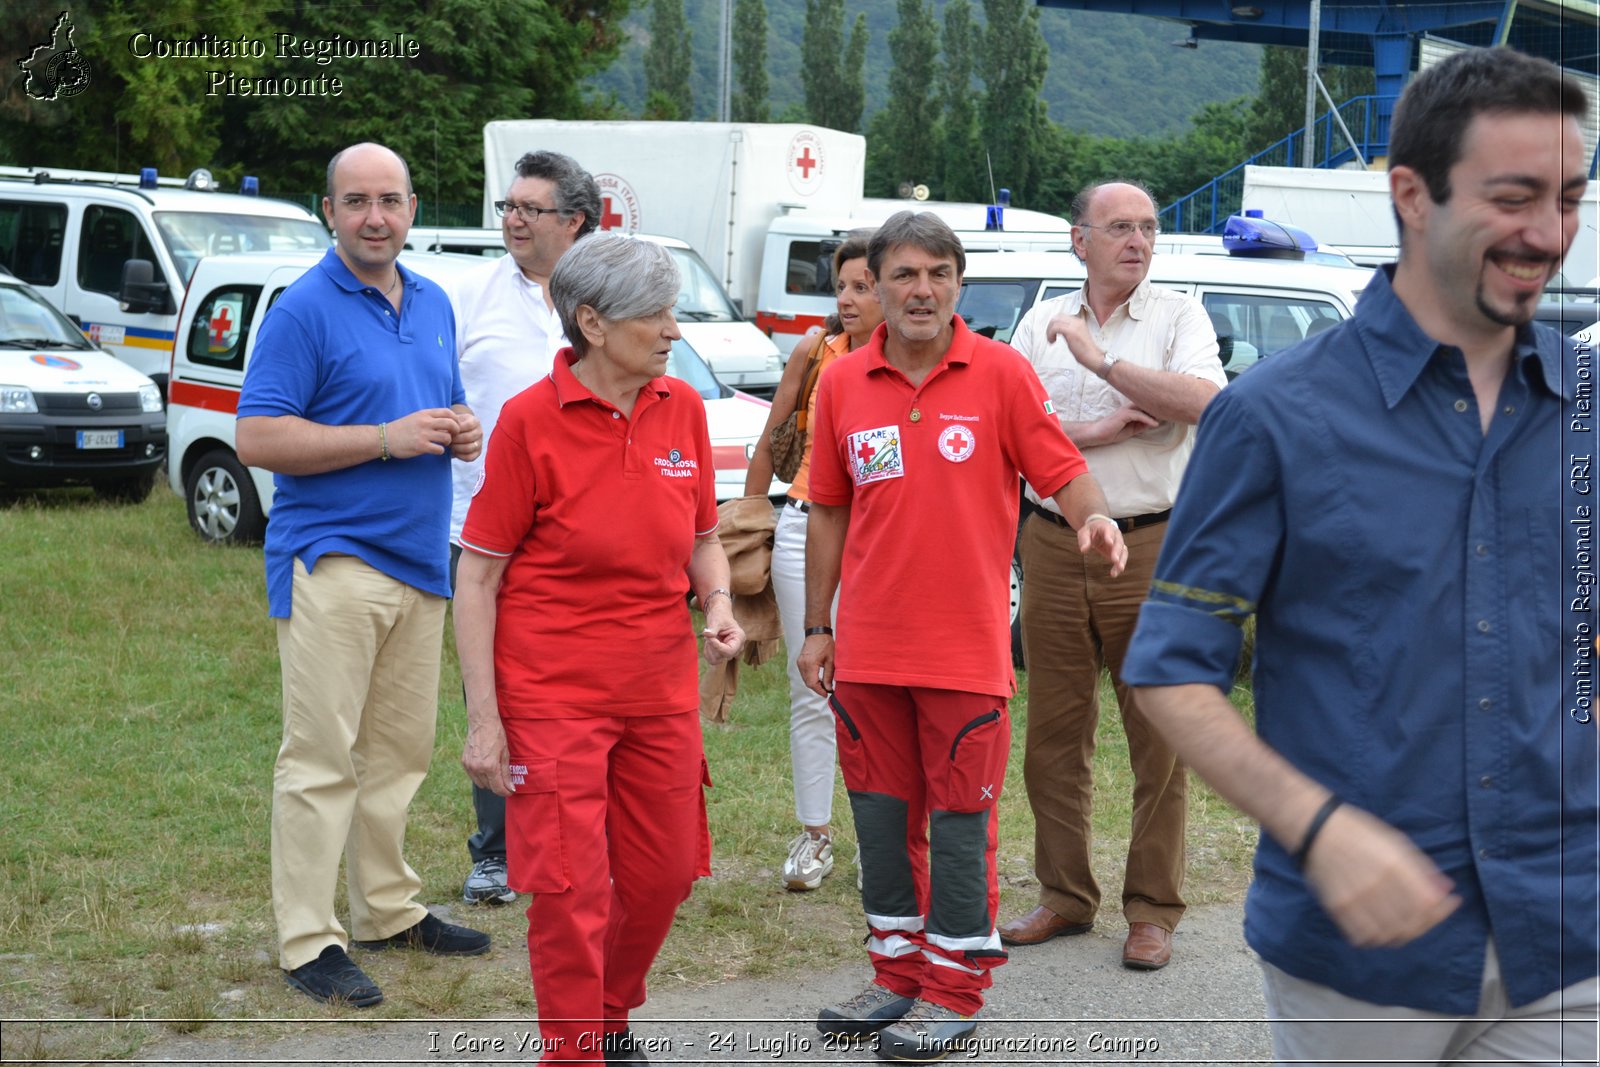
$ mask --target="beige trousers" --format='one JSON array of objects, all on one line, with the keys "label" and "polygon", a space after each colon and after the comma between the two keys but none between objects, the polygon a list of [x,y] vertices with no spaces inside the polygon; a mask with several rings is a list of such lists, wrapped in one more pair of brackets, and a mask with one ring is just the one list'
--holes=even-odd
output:
[{"label": "beige trousers", "polygon": [[1510,1006],[1492,941],[1487,950],[1479,1010],[1472,1016],[1456,1017],[1410,1008],[1369,1004],[1291,975],[1262,960],[1264,990],[1276,1062],[1343,1067],[1375,1063],[1507,1063],[1544,1065],[1596,1063],[1596,1011],[1600,1004],[1600,979],[1588,978],[1517,1009]]},{"label": "beige trousers", "polygon": [[283,738],[274,769],[271,858],[273,907],[279,936],[280,966],[289,971],[316,958],[329,945],[349,942],[333,910],[340,856],[344,854],[351,925],[356,940],[377,940],[400,932],[421,921],[427,910],[415,900],[421,880],[402,858],[407,809],[428,768],[434,743],[445,600],[390,578],[352,555],[322,556],[311,573],[295,560],[291,618],[277,620],[283,694]]}]

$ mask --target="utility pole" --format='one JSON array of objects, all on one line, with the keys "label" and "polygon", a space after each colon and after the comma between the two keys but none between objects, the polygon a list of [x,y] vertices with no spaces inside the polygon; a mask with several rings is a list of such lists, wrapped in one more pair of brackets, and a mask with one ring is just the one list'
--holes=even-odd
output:
[{"label": "utility pole", "polygon": [[731,70],[732,62],[731,33],[733,0],[721,0],[720,11],[718,97],[718,122],[727,122],[731,121]]},{"label": "utility pole", "polygon": [[1302,166],[1309,169],[1314,165],[1313,139],[1317,93],[1317,72],[1320,42],[1320,22],[1321,0],[1310,0],[1309,29],[1306,63],[1306,81],[1303,143],[1302,148]]}]

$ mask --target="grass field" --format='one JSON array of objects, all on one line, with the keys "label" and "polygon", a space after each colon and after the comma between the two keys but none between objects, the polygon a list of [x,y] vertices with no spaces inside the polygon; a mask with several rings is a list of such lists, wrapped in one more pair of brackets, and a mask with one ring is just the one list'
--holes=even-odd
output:
[{"label": "grass field", "polygon": [[[271,768],[279,739],[279,685],[274,630],[266,615],[260,550],[206,546],[187,529],[181,502],[162,487],[134,508],[101,505],[85,490],[0,499],[0,648],[5,649],[5,743],[0,760],[0,1018],[165,1020],[136,1027],[7,1027],[0,1058],[127,1057],[157,1032],[286,1015],[314,1018],[338,1014],[288,990],[277,968],[269,898],[268,834]],[[733,724],[706,728],[715,873],[684,906],[654,975],[656,983],[704,983],[863,960],[847,807],[841,788],[836,805],[839,868],[817,893],[785,894],[776,880],[794,823],[788,780],[786,680],[777,662],[743,674]],[[412,807],[407,854],[425,884],[424,900],[494,934],[496,951],[466,964],[394,953],[362,959],[388,995],[376,1017],[527,1015],[532,1013],[521,908],[471,909],[459,901],[472,815],[467,781],[458,764],[465,721],[453,648],[448,641],[434,766]],[[1246,882],[1255,827],[1197,781],[1191,786],[1189,900],[1194,903],[1238,899]],[[1114,712],[1103,717],[1097,761],[1096,854],[1109,923],[1117,916],[1131,789],[1124,741]],[[1031,818],[1020,779],[1025,691],[1013,702],[1014,746],[1002,809],[1000,870],[1005,914],[1034,903]]]}]

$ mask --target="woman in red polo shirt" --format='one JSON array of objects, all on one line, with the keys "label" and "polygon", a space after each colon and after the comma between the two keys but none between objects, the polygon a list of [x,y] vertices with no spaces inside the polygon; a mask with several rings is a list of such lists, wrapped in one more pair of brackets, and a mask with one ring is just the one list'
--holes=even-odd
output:
[{"label": "woman in red polo shirt", "polygon": [[[835,775],[836,749],[834,718],[825,700],[811,691],[797,672],[796,659],[803,642],[805,547],[809,506],[808,483],[813,438],[807,433],[798,472],[794,475],[775,534],[771,572],[785,637],[791,696],[791,769],[800,833],[790,842],[781,876],[786,888],[799,891],[818,888],[834,865],[830,823]],[[875,288],[866,269],[866,252],[872,230],[853,231],[836,249],[832,261],[837,303],[837,331],[801,341],[791,356],[749,468],[744,494],[767,496],[774,475],[770,432],[799,407],[810,420],[815,416],[815,384],[823,370],[839,356],[865,344],[884,318]],[[817,359],[815,374],[807,365]]]},{"label": "woman in red polo shirt", "polygon": [[706,607],[705,656],[714,663],[736,655],[744,639],[730,609],[727,559],[718,540],[713,464],[703,402],[695,390],[663,373],[678,329],[672,314],[680,277],[664,247],[616,235],[597,233],[565,253],[550,279],[550,293],[572,347],[559,353],[551,374],[505,404],[463,530],[454,613],[470,725],[463,763],[474,783],[507,797],[509,885],[531,895],[528,938],[544,1060],[615,1062],[644,1059],[627,1026],[628,1013],[645,999],[645,976],[695,878],[711,873],[702,784],[708,784],[698,718],[696,635],[684,600],[691,590]]}]

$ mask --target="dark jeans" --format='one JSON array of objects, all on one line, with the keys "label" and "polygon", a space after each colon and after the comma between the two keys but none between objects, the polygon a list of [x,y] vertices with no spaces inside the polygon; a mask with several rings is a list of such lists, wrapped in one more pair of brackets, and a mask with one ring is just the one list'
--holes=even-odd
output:
[{"label": "dark jeans", "polygon": [[[505,798],[474,784],[472,790],[477,829],[467,840],[467,847],[474,863],[490,858],[505,859],[507,854],[505,827]],[[457,563],[462,551],[460,545],[452,544],[450,548],[450,579],[452,591],[455,585]]]}]

